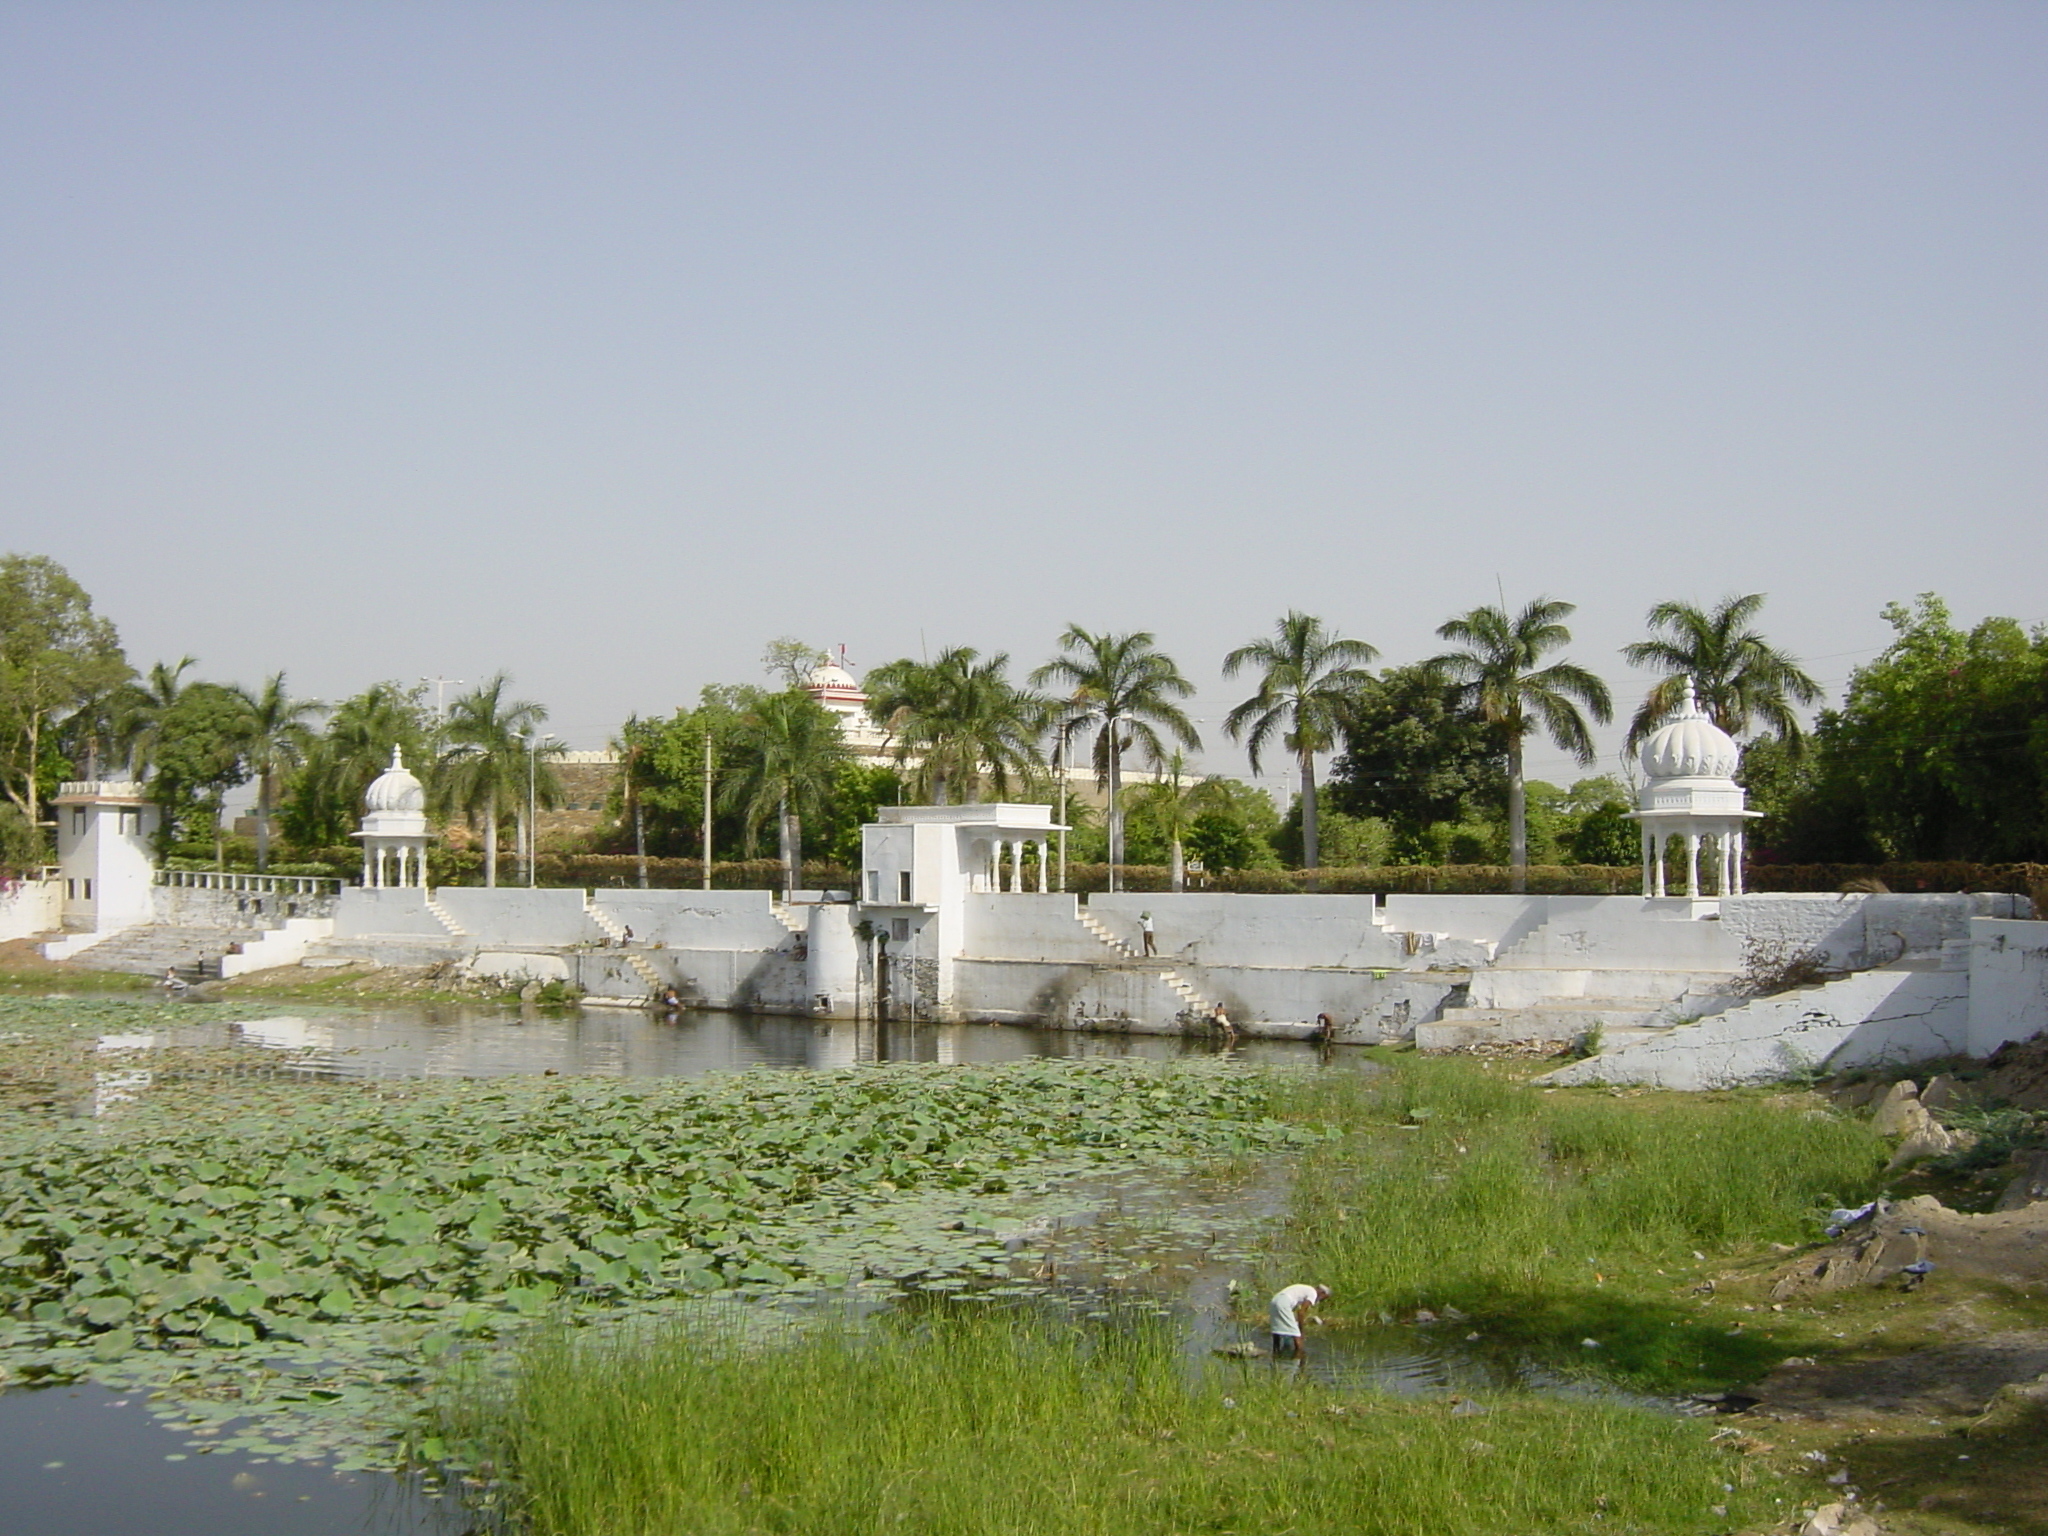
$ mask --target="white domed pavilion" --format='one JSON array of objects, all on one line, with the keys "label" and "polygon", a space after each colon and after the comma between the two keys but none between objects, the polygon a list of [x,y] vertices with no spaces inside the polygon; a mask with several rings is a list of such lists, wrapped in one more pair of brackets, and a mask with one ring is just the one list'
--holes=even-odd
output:
[{"label": "white domed pavilion", "polygon": [[1718,896],[1741,895],[1746,822],[1761,814],[1745,809],[1745,793],[1733,776],[1740,764],[1740,746],[1701,710],[1688,677],[1681,706],[1644,742],[1638,758],[1646,778],[1634,817],[1642,826],[1643,893],[1646,898],[1666,898],[1665,853],[1673,840],[1683,839],[1686,850],[1686,898],[1701,900],[1700,856],[1703,846],[1714,855],[1718,868]]},{"label": "white domed pavilion", "polygon": [[365,815],[356,837],[362,841],[364,857],[362,884],[370,888],[426,886],[426,849],[429,838],[423,784],[403,764],[401,750],[394,746],[391,766],[370,785],[365,795]]}]

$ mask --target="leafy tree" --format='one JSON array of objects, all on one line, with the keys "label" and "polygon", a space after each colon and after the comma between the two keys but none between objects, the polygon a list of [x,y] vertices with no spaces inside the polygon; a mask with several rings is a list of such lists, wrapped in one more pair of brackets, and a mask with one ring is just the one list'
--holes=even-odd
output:
[{"label": "leafy tree", "polygon": [[910,772],[911,782],[935,804],[947,804],[951,786],[961,785],[966,803],[976,803],[984,776],[999,796],[1007,796],[1012,780],[1041,761],[1037,745],[1047,716],[1045,702],[1007,679],[1008,655],[1000,652],[983,661],[972,647],[949,648],[930,664],[903,658],[869,670],[866,681],[871,716],[893,737],[898,765]]},{"label": "leafy tree", "polygon": [[93,613],[91,599],[60,565],[44,556],[0,555],[0,786],[33,826],[40,821],[46,737],[54,723],[116,687],[131,674],[113,623]]},{"label": "leafy tree", "polygon": [[1186,841],[1188,856],[1201,861],[1206,870],[1277,869],[1282,865],[1275,846],[1282,832],[1281,816],[1271,796],[1257,786],[1231,779],[1217,778],[1206,781],[1205,805],[1192,820]]},{"label": "leafy tree", "polygon": [[1883,610],[1896,638],[1877,659],[1853,672],[1841,709],[1822,712],[1813,735],[1813,763],[1796,769],[1752,745],[1744,769],[1744,781],[1758,791],[1770,852],[1783,856],[1830,859],[2032,860],[2048,856],[2048,630],[2026,631],[2010,618],[1989,617],[1967,632],[1957,629],[1944,602],[1930,593]]},{"label": "leafy tree", "polygon": [[1635,804],[1628,788],[1610,774],[1576,781],[1561,799],[1559,807],[1565,821],[1558,834],[1558,844],[1566,863],[1609,866],[1635,864],[1641,858],[1641,829],[1631,816]]},{"label": "leafy tree", "polygon": [[1189,780],[1183,754],[1177,750],[1170,754],[1160,779],[1126,788],[1125,797],[1130,815],[1126,832],[1143,835],[1143,842],[1134,837],[1133,858],[1139,862],[1160,862],[1156,853],[1164,853],[1171,870],[1171,889],[1176,892],[1185,890],[1186,857],[1185,845],[1197,816],[1206,810],[1228,810],[1231,801],[1218,779]]},{"label": "leafy tree", "polygon": [[1668,675],[1650,690],[1631,723],[1626,743],[1632,748],[1651,735],[1680,704],[1688,677],[1699,705],[1724,732],[1740,739],[1757,723],[1795,746],[1803,737],[1794,705],[1815,703],[1822,690],[1789,653],[1772,646],[1750,625],[1766,597],[1760,593],[1725,598],[1710,611],[1677,601],[1660,602],[1649,610],[1647,624],[1666,633],[1623,647],[1623,655],[1631,665],[1661,670]]},{"label": "leafy tree", "polygon": [[128,776],[140,780],[153,766],[164,723],[189,685],[184,676],[197,662],[189,653],[173,664],[155,662],[144,680],[129,682],[115,692],[112,702],[116,746],[126,754]]},{"label": "leafy tree", "polygon": [[438,758],[439,727],[425,699],[425,688],[386,680],[341,703],[332,711],[323,733],[309,745],[300,767],[290,775],[278,819],[287,839],[302,848],[331,847],[345,842],[358,827],[367,787],[388,768],[395,748],[409,764],[428,765]]},{"label": "leafy tree", "polygon": [[1292,609],[1277,623],[1275,635],[1237,648],[1224,657],[1223,674],[1230,678],[1249,665],[1260,672],[1258,691],[1229,712],[1224,729],[1233,739],[1244,740],[1253,774],[1259,773],[1261,751],[1275,736],[1295,758],[1298,770],[1304,866],[1314,870],[1320,863],[1315,756],[1335,746],[1347,702],[1371,676],[1364,669],[1377,657],[1376,649],[1363,641],[1341,638],[1326,630],[1321,620]]},{"label": "leafy tree", "polygon": [[1343,725],[1344,752],[1332,767],[1330,803],[1352,817],[1384,820],[1392,836],[1392,855],[1413,860],[1424,855],[1427,829],[1436,824],[1472,821],[1505,799],[1504,750],[1500,736],[1472,711],[1458,708],[1457,688],[1428,666],[1392,667],[1361,684],[1346,703]]},{"label": "leafy tree", "polygon": [[811,827],[811,839],[826,859],[857,869],[862,851],[862,827],[877,820],[879,807],[903,803],[905,784],[895,769],[880,764],[865,764],[849,758],[838,764],[831,789]]},{"label": "leafy tree", "polygon": [[532,853],[538,852],[524,812],[530,786],[537,803],[551,806],[559,801],[560,783],[547,759],[560,751],[533,741],[548,712],[535,701],[505,699],[509,678],[501,673],[452,701],[444,725],[445,743],[433,777],[434,801],[443,812],[460,812],[472,827],[480,817],[483,824],[485,885],[497,885],[500,808],[511,806],[522,827],[522,844]]},{"label": "leafy tree", "polygon": [[216,863],[221,863],[219,819],[225,794],[253,776],[247,753],[252,734],[249,701],[235,688],[207,682],[196,682],[180,690],[176,700],[156,723],[150,795],[161,814],[160,840],[166,852],[175,844],[195,841],[203,829],[213,834]]},{"label": "leafy tree", "polygon": [[821,813],[834,787],[838,769],[848,756],[836,717],[807,693],[794,689],[761,697],[741,718],[734,733],[732,759],[721,791],[728,804],[742,810],[749,829],[759,826],[772,813],[776,816],[787,891],[798,889],[801,879],[802,817]]},{"label": "leafy tree", "polygon": [[[649,852],[661,856],[703,856],[703,808],[707,740],[715,782],[730,754],[738,721],[765,693],[754,687],[711,686],[703,689],[697,709],[679,708],[666,719],[636,719],[627,724],[636,750],[632,760],[634,804],[628,801],[624,779],[614,791],[611,811],[623,837],[630,834],[637,814]],[[749,832],[741,812],[714,802],[713,847],[737,847]]]},{"label": "leafy tree", "polygon": [[807,684],[812,672],[831,661],[828,653],[795,638],[783,636],[769,642],[762,655],[762,667],[769,675],[782,683],[785,689],[801,689]]},{"label": "leafy tree", "polygon": [[1464,647],[1429,662],[1459,686],[1459,703],[1499,731],[1507,747],[1509,854],[1515,892],[1526,889],[1527,823],[1523,763],[1525,738],[1540,727],[1558,746],[1583,763],[1591,763],[1594,753],[1586,714],[1603,723],[1611,718],[1611,700],[1605,684],[1591,672],[1568,661],[1539,665],[1546,654],[1571,641],[1563,620],[1575,610],[1575,604],[1538,597],[1512,618],[1503,607],[1481,606],[1440,626],[1439,635]]},{"label": "leafy tree", "polygon": [[[1321,804],[1318,811],[1321,864],[1329,868],[1344,868],[1393,862],[1394,838],[1390,825],[1380,818],[1354,816],[1338,808],[1331,786],[1323,785],[1316,790]],[[1302,799],[1297,795],[1272,841],[1283,862],[1302,864],[1303,828]]]},{"label": "leafy tree", "polygon": [[0,804],[0,874],[10,878],[29,874],[49,862],[49,845],[44,829],[32,822],[18,806]]},{"label": "leafy tree", "polygon": [[242,753],[258,784],[256,857],[258,873],[268,869],[271,820],[283,774],[301,763],[315,736],[308,720],[324,708],[317,701],[293,699],[286,690],[283,672],[272,675],[259,690],[237,690],[247,706],[247,736]]},{"label": "leafy tree", "polygon": [[1031,674],[1034,686],[1057,684],[1071,689],[1056,716],[1063,737],[1092,729],[1098,780],[1107,789],[1108,853],[1112,889],[1117,865],[1123,862],[1122,760],[1134,745],[1156,764],[1166,757],[1161,732],[1189,750],[1200,748],[1199,733],[1176,701],[1193,695],[1193,688],[1170,658],[1156,649],[1151,633],[1093,634],[1071,623],[1060,639],[1061,654]]}]

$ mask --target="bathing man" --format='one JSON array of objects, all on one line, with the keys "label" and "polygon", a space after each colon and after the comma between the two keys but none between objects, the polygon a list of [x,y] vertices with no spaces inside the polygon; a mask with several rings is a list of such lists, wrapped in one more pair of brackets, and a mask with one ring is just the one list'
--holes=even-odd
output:
[{"label": "bathing man", "polygon": [[1292,1359],[1298,1362],[1305,1361],[1302,1327],[1298,1314],[1304,1311],[1313,1314],[1318,1305],[1330,1295],[1328,1287],[1311,1284],[1295,1284],[1283,1288],[1270,1299],[1269,1322],[1274,1360]]}]

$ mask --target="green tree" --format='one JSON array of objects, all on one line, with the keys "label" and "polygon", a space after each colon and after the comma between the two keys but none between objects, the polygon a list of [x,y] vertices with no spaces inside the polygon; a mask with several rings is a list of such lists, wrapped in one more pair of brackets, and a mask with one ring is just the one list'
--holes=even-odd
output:
[{"label": "green tree", "polygon": [[249,704],[235,688],[208,682],[196,682],[181,689],[174,704],[157,721],[149,795],[161,813],[160,841],[166,851],[176,844],[194,842],[204,831],[213,838],[216,866],[222,863],[220,815],[226,793],[253,777],[247,753],[252,734]]},{"label": "green tree", "polygon": [[521,823],[523,844],[533,856],[538,848],[524,822],[529,786],[538,804],[551,806],[559,801],[559,781],[546,759],[554,754],[538,741],[538,728],[548,716],[545,707],[534,701],[506,699],[509,678],[503,672],[452,701],[443,728],[445,744],[433,776],[433,799],[441,813],[458,812],[473,826],[480,817],[483,827],[485,886],[497,885],[500,820],[503,808],[510,806]]},{"label": "green tree", "polygon": [[1795,747],[1803,737],[1794,704],[1811,704],[1821,696],[1821,689],[1789,653],[1769,644],[1751,625],[1766,595],[1728,596],[1708,611],[1680,601],[1659,602],[1646,616],[1653,638],[1625,645],[1622,653],[1630,665],[1663,671],[1667,676],[1650,690],[1631,723],[1626,745],[1633,748],[1649,736],[1680,705],[1688,678],[1700,706],[1725,733],[1740,739],[1757,723]]},{"label": "green tree", "polygon": [[1525,738],[1539,728],[1581,763],[1591,763],[1594,754],[1587,714],[1603,724],[1611,718],[1612,706],[1607,686],[1594,674],[1568,661],[1541,665],[1544,655],[1570,642],[1571,634],[1563,622],[1575,609],[1575,604],[1539,597],[1511,618],[1503,607],[1481,606],[1440,626],[1439,636],[1464,648],[1435,657],[1429,664],[1459,686],[1459,703],[1500,733],[1507,749],[1509,848],[1513,890],[1525,890],[1528,859],[1524,761]]},{"label": "green tree", "polygon": [[906,788],[895,769],[881,764],[865,764],[849,758],[841,762],[835,772],[833,784],[807,834],[822,857],[856,870],[862,858],[862,827],[877,820],[880,806],[902,804]]},{"label": "green tree", "polygon": [[1258,692],[1232,709],[1225,721],[1225,731],[1235,740],[1244,740],[1253,774],[1260,772],[1261,751],[1276,736],[1297,761],[1304,865],[1313,871],[1320,863],[1315,755],[1335,747],[1347,702],[1371,676],[1365,669],[1377,657],[1377,650],[1365,642],[1336,636],[1317,618],[1291,609],[1276,625],[1275,635],[1237,648],[1224,657],[1222,673],[1231,678],[1248,665],[1259,670]]},{"label": "green tree", "polygon": [[1631,818],[1633,798],[1625,785],[1609,774],[1575,781],[1559,803],[1565,819],[1557,841],[1568,863],[1605,866],[1630,865],[1638,862],[1641,855],[1641,826]]},{"label": "green tree", "polygon": [[1038,744],[1047,716],[1045,702],[1008,680],[1009,655],[999,652],[984,661],[972,647],[953,647],[929,663],[903,658],[869,670],[866,681],[871,716],[891,735],[898,767],[907,771],[913,786],[936,804],[947,804],[952,786],[961,786],[965,803],[976,803],[984,777],[999,796],[1007,797],[1012,781],[1040,762]]},{"label": "green tree", "polygon": [[1192,696],[1194,689],[1170,658],[1156,649],[1152,633],[1093,634],[1071,623],[1060,638],[1061,654],[1031,674],[1034,686],[1059,685],[1069,690],[1055,716],[1063,738],[1092,730],[1098,782],[1106,786],[1110,883],[1115,888],[1117,866],[1123,862],[1122,761],[1134,745],[1156,764],[1165,760],[1163,733],[1188,750],[1200,749],[1199,733],[1176,701]]},{"label": "green tree", "polygon": [[749,829],[757,827],[772,813],[776,816],[786,892],[799,889],[801,878],[802,818],[821,813],[835,786],[839,768],[848,756],[836,717],[805,692],[795,689],[760,697],[738,722],[722,793],[728,804],[742,810]]},{"label": "green tree", "polygon": [[1929,593],[1883,610],[1896,638],[1880,656],[1852,674],[1841,709],[1822,712],[1813,735],[1813,764],[1796,774],[1752,746],[1744,780],[1759,787],[1773,852],[1828,858],[2031,860],[2048,857],[2048,630],[2027,631],[2011,618],[1989,617],[1965,633],[1940,598]]},{"label": "green tree", "polygon": [[189,684],[184,675],[196,665],[196,659],[188,654],[175,663],[154,662],[145,679],[130,681],[117,690],[112,701],[116,748],[125,753],[129,777],[140,780],[153,766],[165,723]]},{"label": "green tree", "polygon": [[258,784],[256,813],[258,873],[268,869],[271,820],[284,773],[302,763],[315,735],[309,720],[324,709],[317,701],[291,698],[285,686],[285,675],[281,672],[272,675],[259,690],[236,689],[247,706],[248,735],[242,753]]},{"label": "green tree", "polygon": [[1475,712],[1458,707],[1458,689],[1433,669],[1420,665],[1389,668],[1362,684],[1347,702],[1343,723],[1344,751],[1332,767],[1330,800],[1335,809],[1356,818],[1382,820],[1391,832],[1393,857],[1410,860],[1424,858],[1433,825],[1473,821],[1505,801],[1505,757],[1502,740]]},{"label": "green tree", "polygon": [[54,723],[116,687],[131,674],[113,623],[93,613],[91,599],[60,565],[44,556],[0,555],[0,789],[24,812],[31,826],[40,822],[46,736]]},{"label": "green tree", "polygon": [[325,848],[344,843],[358,827],[368,786],[389,767],[395,749],[408,764],[429,765],[438,757],[439,731],[420,685],[409,688],[386,680],[338,704],[330,715],[323,733],[309,745],[300,768],[290,774],[278,819],[287,840],[303,848]]},{"label": "green tree", "polygon": [[793,637],[783,636],[769,642],[762,655],[762,668],[788,690],[801,689],[808,683],[810,676],[818,667],[828,664],[831,658],[828,653]]},{"label": "green tree", "polygon": [[[1189,779],[1183,752],[1171,751],[1158,780],[1127,787],[1125,797],[1128,812],[1127,831],[1135,838],[1142,831],[1148,842],[1155,840],[1171,869],[1171,889],[1177,892],[1185,890],[1186,860],[1185,845],[1197,817],[1206,810],[1229,810],[1229,796],[1219,788],[1220,781],[1213,778]],[[1149,848],[1139,847],[1133,856],[1143,862],[1154,862]]]}]

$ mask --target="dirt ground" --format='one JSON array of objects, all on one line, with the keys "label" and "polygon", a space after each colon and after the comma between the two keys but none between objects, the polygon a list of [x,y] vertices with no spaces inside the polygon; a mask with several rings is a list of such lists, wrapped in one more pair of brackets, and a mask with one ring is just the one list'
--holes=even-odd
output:
[{"label": "dirt ground", "polygon": [[[1840,1501],[1842,1529],[1860,1515],[1886,1536],[2048,1536],[2048,1200],[2027,1198],[2039,1187],[2024,1156],[1978,1177],[1975,1189],[1949,1188],[1949,1199],[2012,1207],[1975,1212],[1954,1209],[1930,1192],[1882,1202],[1827,1244],[1726,1277],[1723,1295],[1746,1312],[1773,1314],[1819,1342],[1731,1396],[1731,1426],[1744,1448],[1789,1472],[1807,1500],[1779,1531],[1803,1531],[1812,1510]],[[2048,1036],[2006,1048],[1973,1071],[1967,1087],[1974,1102],[2048,1106]],[[1905,1174],[1899,1187],[1940,1184],[1938,1175]]]}]

